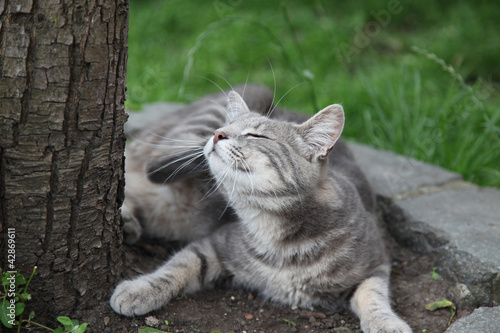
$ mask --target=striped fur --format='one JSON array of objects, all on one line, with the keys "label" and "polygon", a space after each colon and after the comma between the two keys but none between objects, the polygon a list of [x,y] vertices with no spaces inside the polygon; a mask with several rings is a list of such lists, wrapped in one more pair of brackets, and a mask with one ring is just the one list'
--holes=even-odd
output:
[{"label": "striped fur", "polygon": [[[175,241],[192,241],[207,235],[220,225],[234,219],[231,209],[226,209],[227,204],[218,191],[213,192],[214,186],[203,156],[203,145],[212,136],[213,131],[225,123],[227,99],[224,94],[209,95],[194,103],[169,114],[128,143],[126,149],[125,173],[126,177],[125,200],[122,209],[122,217],[124,221],[125,241],[131,245],[143,237],[157,237]],[[250,107],[263,113],[268,112],[272,102],[272,93],[266,88],[258,86],[236,88],[245,98]]]},{"label": "striped fur", "polygon": [[[206,141],[203,150],[205,164],[213,178],[223,202],[228,202],[235,213],[231,218],[236,221],[207,230],[207,236],[192,242],[154,272],[119,284],[111,297],[111,305],[116,312],[129,316],[141,315],[161,307],[178,294],[197,291],[211,286],[219,280],[230,277],[233,285],[258,291],[264,298],[294,307],[309,308],[316,306],[334,308],[340,305],[348,305],[359,316],[363,332],[411,332],[410,328],[390,308],[388,290],[389,264],[373,212],[374,200],[364,177],[360,172],[344,143],[337,141],[344,125],[344,115],[341,105],[329,106],[307,121],[294,122],[298,117],[279,109],[275,110],[273,120],[251,110],[237,92],[230,92],[226,102],[227,118]],[[182,182],[197,180],[201,184],[211,181],[200,181],[201,175],[194,172],[165,187],[183,183],[189,191],[203,192],[195,185]],[[190,136],[182,127],[177,127],[177,137]],[[200,210],[206,212],[212,201]],[[155,152],[157,158],[162,158],[160,152]]]}]

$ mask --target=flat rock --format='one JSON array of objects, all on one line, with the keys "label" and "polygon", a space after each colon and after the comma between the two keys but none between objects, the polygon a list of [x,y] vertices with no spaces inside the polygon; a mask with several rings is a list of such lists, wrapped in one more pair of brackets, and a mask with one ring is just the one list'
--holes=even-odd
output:
[{"label": "flat rock", "polygon": [[500,267],[500,191],[492,188],[482,188],[478,188],[459,190],[446,190],[438,193],[410,198],[396,202],[397,206],[406,212],[408,223],[419,222],[429,223],[431,227],[442,230],[439,236],[443,238],[438,241],[438,245],[451,243],[459,249],[465,251],[482,260],[493,263]]},{"label": "flat rock", "polygon": [[390,234],[401,244],[411,247],[416,252],[434,254],[438,260],[439,272],[456,281],[461,288],[460,295],[465,295],[462,306],[471,307],[483,305],[491,306],[500,304],[500,191],[495,188],[481,188],[462,180],[461,176],[453,172],[406,157],[354,143],[349,143],[358,163],[366,175],[379,199],[380,206]]},{"label": "flat rock", "polygon": [[500,332],[500,307],[495,307],[490,308],[486,307],[482,307],[474,310],[472,314],[466,317],[460,319],[453,323],[444,333],[491,333]]},{"label": "flat rock", "polygon": [[434,254],[438,260],[439,272],[456,281],[461,288],[460,294],[464,296],[464,306],[491,306],[500,304],[500,191],[495,188],[481,188],[462,180],[461,176],[448,170],[389,152],[383,151],[355,143],[348,143],[378,197],[383,216],[390,234],[401,244],[411,247],[416,252]]},{"label": "flat rock", "polygon": [[349,146],[353,152],[356,160],[367,177],[372,187],[377,194],[385,197],[390,198],[417,190],[425,186],[435,186],[448,183],[452,181],[458,181],[462,179],[461,175],[449,171],[445,169],[390,152],[377,149],[358,143],[349,142]]},{"label": "flat rock", "polygon": [[438,260],[439,272],[468,287],[475,299],[475,305],[500,305],[500,191],[496,189],[475,187],[466,189],[445,189],[441,192],[408,198],[384,205],[384,215],[391,233],[397,240],[418,252],[434,254]]}]

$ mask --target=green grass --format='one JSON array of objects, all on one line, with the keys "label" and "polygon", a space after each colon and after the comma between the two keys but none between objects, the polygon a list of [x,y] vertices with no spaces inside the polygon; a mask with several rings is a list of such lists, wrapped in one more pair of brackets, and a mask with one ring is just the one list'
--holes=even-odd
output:
[{"label": "green grass", "polygon": [[500,7],[490,2],[455,2],[376,0],[340,3],[331,1],[286,1],[286,7],[278,2],[254,0],[179,1],[130,0],[129,56],[127,73],[128,107],[137,108],[142,104],[159,100],[189,102],[219,89],[246,82],[265,84],[271,88],[276,85],[276,100],[282,98],[280,106],[311,114],[332,103],[342,103],[346,112],[345,138],[389,150],[444,167],[464,175],[465,179],[481,185],[500,186],[500,121],[498,85],[500,78],[500,22]]}]

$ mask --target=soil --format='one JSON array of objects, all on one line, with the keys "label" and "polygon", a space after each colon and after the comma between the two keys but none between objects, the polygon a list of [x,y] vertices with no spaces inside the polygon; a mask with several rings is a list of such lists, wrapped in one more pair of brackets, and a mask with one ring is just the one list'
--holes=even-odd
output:
[{"label": "soil", "polygon": [[[293,332],[342,332],[346,333],[360,331],[359,320],[348,309],[335,312],[318,309],[312,312],[299,309],[293,309],[267,302],[263,302],[258,295],[239,290],[218,288],[214,290],[203,291],[193,295],[185,295],[174,300],[162,309],[137,318],[126,318],[113,313],[108,304],[104,304],[102,309],[89,314],[92,324],[89,328],[91,332],[137,332],[140,328],[153,327],[166,332],[274,332],[278,333]],[[450,324],[451,312],[447,307],[433,312],[425,309],[426,304],[440,300],[445,297],[453,301],[451,290],[455,283],[442,277],[434,279],[431,273],[435,264],[432,257],[415,253],[390,241],[393,263],[391,282],[392,303],[395,311],[410,324],[414,332],[444,332]],[[132,247],[125,246],[128,261],[135,270],[128,272],[128,277],[151,271],[159,265],[175,251],[181,247],[177,244],[165,246],[144,242]],[[458,309],[451,322],[470,313],[468,310]]]}]

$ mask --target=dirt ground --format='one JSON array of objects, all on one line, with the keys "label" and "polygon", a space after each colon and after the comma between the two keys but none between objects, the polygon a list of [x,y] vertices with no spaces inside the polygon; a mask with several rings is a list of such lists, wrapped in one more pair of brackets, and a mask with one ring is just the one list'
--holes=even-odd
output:
[{"label": "dirt ground", "polygon": [[[96,321],[92,320],[91,332],[138,332],[139,328],[148,326],[170,332],[274,332],[278,333],[293,332],[342,332],[346,333],[360,331],[359,320],[348,310],[334,312],[317,309],[313,312],[288,308],[262,301],[259,296],[242,290],[231,290],[220,288],[180,297],[172,301],[164,308],[147,315],[131,319],[120,316],[112,312],[108,305],[103,305],[103,309],[98,313],[94,313]],[[425,304],[439,300],[444,297],[453,301],[450,291],[453,283],[440,276],[438,280],[433,279],[431,273],[435,263],[431,257],[414,253],[391,242],[393,266],[391,281],[393,308],[408,322],[415,332],[444,332],[448,326],[451,316],[450,309],[443,309],[432,312],[425,309]],[[126,246],[128,260],[135,267],[135,271],[129,271],[128,278],[152,270],[164,261],[179,245],[171,247],[143,242],[135,247]],[[453,321],[470,313],[465,310],[458,309]],[[167,327],[165,320],[169,323]]]}]

